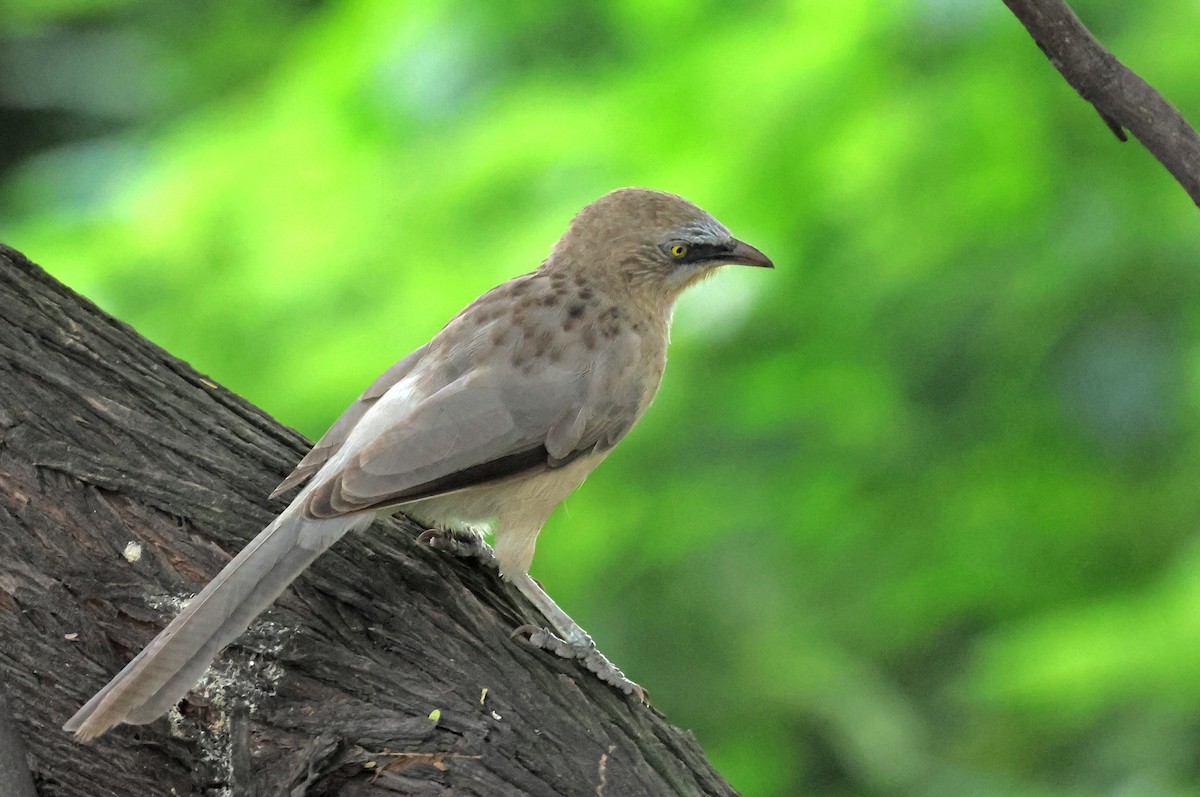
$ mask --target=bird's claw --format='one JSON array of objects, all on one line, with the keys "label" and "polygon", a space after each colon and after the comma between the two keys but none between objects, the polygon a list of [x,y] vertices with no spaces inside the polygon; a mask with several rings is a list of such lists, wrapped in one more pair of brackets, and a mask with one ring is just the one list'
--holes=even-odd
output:
[{"label": "bird's claw", "polygon": [[423,531],[417,538],[418,543],[426,543],[436,550],[447,552],[460,557],[477,559],[494,569],[498,566],[491,548],[478,533],[471,530],[430,528]]},{"label": "bird's claw", "polygon": [[629,679],[598,650],[590,636],[579,642],[569,642],[554,634],[550,629],[530,624],[517,627],[511,634],[512,639],[521,639],[532,646],[546,651],[565,659],[578,661],[601,681],[615,688],[626,696],[634,698],[641,703],[648,703],[648,693],[644,688]]}]

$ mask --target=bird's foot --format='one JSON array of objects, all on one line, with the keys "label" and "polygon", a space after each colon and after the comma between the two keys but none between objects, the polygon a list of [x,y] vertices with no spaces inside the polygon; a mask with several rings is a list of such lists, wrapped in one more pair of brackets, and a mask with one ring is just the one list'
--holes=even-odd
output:
[{"label": "bird's foot", "polygon": [[436,550],[447,552],[460,557],[477,559],[493,569],[498,568],[494,552],[478,532],[470,529],[450,529],[432,528],[424,531],[417,538],[418,543],[427,543]]},{"label": "bird's foot", "polygon": [[593,640],[588,636],[577,642],[568,642],[544,627],[528,624],[516,628],[512,633],[513,639],[520,638],[529,644],[565,659],[578,661],[601,681],[615,688],[626,696],[632,697],[642,703],[648,703],[648,694],[644,688],[629,679],[597,649]]}]

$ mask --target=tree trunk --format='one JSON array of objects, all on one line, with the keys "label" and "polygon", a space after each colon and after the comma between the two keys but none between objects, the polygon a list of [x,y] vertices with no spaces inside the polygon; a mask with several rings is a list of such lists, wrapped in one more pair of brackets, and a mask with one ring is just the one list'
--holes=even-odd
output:
[{"label": "tree trunk", "polygon": [[39,795],[484,795],[734,795],[689,735],[673,727],[654,709],[630,702],[574,665],[509,639],[512,627],[541,620],[516,592],[487,569],[416,545],[412,524],[398,518],[336,543],[210,670],[204,682],[166,719],[141,727],[121,726],[90,745],[79,745],[59,727],[172,617],[180,601],[195,592],[285,505],[265,498],[306,449],[307,441],[163,351],[61,285],[15,251],[0,246],[0,674],[15,736],[0,761],[20,761],[19,740]]}]

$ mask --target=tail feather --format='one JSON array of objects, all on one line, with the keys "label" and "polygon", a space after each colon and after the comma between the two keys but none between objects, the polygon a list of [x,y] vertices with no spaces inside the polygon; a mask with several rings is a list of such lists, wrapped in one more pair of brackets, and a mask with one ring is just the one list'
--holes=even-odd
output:
[{"label": "tail feather", "polygon": [[323,520],[303,519],[296,503],[272,522],[212,580],[142,652],[134,659],[63,726],[81,740],[88,741],[121,722],[141,724],[151,722],[181,699],[206,669],[214,656],[244,631],[313,560],[349,530],[367,525],[372,518],[369,513]]}]

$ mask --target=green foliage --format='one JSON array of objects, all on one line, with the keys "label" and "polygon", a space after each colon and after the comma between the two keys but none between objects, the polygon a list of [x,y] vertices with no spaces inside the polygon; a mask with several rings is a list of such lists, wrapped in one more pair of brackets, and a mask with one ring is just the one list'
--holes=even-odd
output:
[{"label": "green foliage", "polygon": [[[676,191],[700,203],[777,261],[775,273],[727,270],[681,302],[666,386],[644,422],[546,528],[533,571],[676,723],[693,728],[718,767],[747,795],[1200,795],[1200,557],[1197,553],[1200,380],[1200,223],[1188,197],[1136,142],[1119,145],[998,2],[592,3],[305,3],[159,4],[143,0],[0,0],[0,113],[41,126],[3,152],[0,236],[144,334],[313,437],[364,385],[487,287],[536,265],[577,208],[609,189],[630,183]],[[1191,117],[1200,120],[1199,7],[1185,0],[1136,5],[1078,0],[1076,9],[1102,40]]]}]

